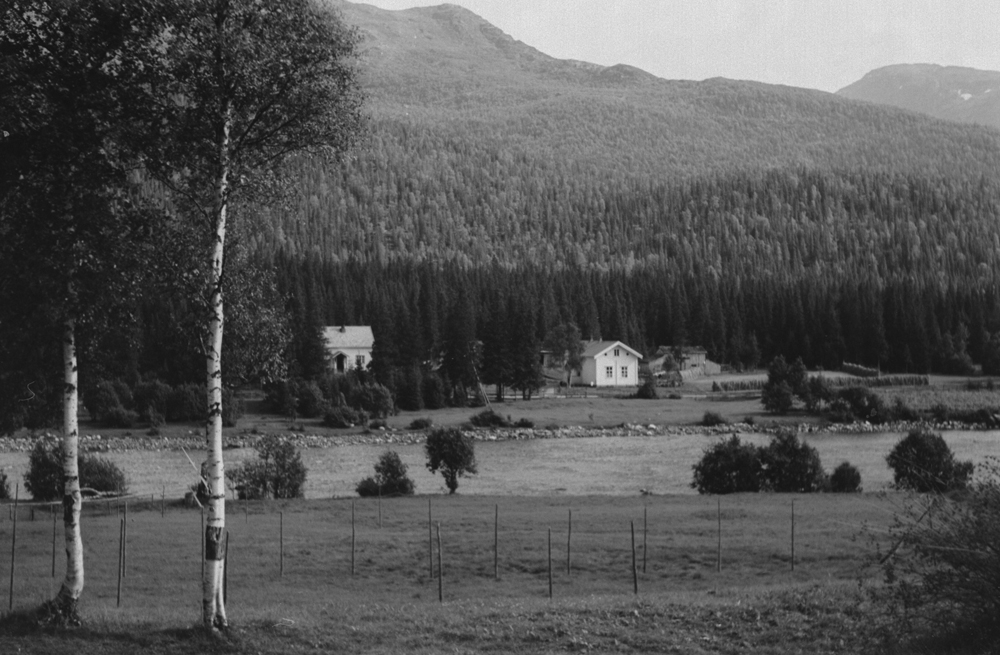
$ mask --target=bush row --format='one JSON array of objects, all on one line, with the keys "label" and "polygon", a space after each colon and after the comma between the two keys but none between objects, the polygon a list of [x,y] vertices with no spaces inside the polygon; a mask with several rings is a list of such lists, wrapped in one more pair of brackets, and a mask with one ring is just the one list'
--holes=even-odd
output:
[{"label": "bush row", "polygon": [[[132,387],[120,379],[112,380],[99,380],[83,389],[81,400],[93,419],[106,427],[129,429],[140,423],[147,423],[154,428],[168,422],[204,421],[207,414],[206,386],[197,384],[185,384],[171,386],[158,380],[139,381]],[[223,388],[223,425],[233,427],[244,412],[242,400],[227,388]]]},{"label": "bush row", "polygon": [[344,427],[367,424],[369,419],[382,419],[395,413],[396,409],[394,398],[388,388],[378,383],[366,372],[353,370],[345,374],[330,372],[316,380],[291,379],[277,382],[267,386],[265,399],[270,411],[294,418],[324,418],[324,423],[330,427]]},{"label": "bush row", "polygon": [[[809,380],[821,379],[826,387],[865,387],[924,386],[929,385],[929,377],[920,375],[896,375],[862,378],[828,378],[822,375],[813,377]],[[713,382],[712,391],[719,392],[753,391],[763,389],[768,381],[761,379],[752,380]]]}]

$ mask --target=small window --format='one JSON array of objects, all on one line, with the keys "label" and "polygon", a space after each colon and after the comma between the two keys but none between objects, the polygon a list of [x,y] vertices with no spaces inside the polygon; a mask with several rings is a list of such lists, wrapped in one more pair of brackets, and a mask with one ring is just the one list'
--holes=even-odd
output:
[{"label": "small window", "polygon": [[365,364],[365,356],[363,355],[359,355],[357,356],[356,357],[356,366],[359,370],[360,369],[364,368]]},{"label": "small window", "polygon": [[624,378],[628,378],[629,376],[629,367],[627,366],[622,366],[621,371],[621,377]]},{"label": "small window", "polygon": [[607,366],[606,369],[606,378],[610,379],[613,378],[614,373],[613,371],[613,367],[611,366]]},{"label": "small window", "polygon": [[615,357],[619,357],[620,355],[620,349],[616,348],[615,350],[614,348],[614,355]]}]

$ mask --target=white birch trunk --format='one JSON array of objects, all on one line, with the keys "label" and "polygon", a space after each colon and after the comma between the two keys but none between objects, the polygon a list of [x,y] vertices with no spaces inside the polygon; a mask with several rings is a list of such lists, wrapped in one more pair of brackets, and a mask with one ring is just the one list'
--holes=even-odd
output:
[{"label": "white birch trunk", "polygon": [[62,620],[74,624],[79,624],[77,605],[84,586],[84,569],[82,536],[80,526],[82,503],[79,478],[78,457],[79,434],[78,427],[78,381],[75,339],[75,320],[71,318],[64,322],[63,349],[64,375],[63,413],[63,469],[65,481],[63,501],[63,514],[67,563],[65,578],[54,602],[55,608]]},{"label": "white birch trunk", "polygon": [[228,627],[223,594],[224,553],[222,536],[225,530],[225,496],[222,427],[222,368],[221,364],[224,318],[222,283],[225,238],[227,223],[230,131],[231,123],[231,105],[227,98],[221,108],[222,128],[219,141],[219,176],[217,182],[215,206],[215,230],[213,238],[210,285],[211,289],[206,381],[208,410],[206,432],[208,456],[207,467],[209,497],[205,530],[205,572],[203,580],[203,621],[205,628],[211,631]]}]

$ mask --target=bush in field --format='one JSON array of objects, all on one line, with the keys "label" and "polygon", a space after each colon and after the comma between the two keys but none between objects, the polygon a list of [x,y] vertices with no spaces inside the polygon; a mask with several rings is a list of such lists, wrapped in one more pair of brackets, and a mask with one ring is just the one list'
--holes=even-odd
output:
[{"label": "bush in field", "polygon": [[429,433],[425,445],[425,450],[427,457],[426,466],[433,474],[440,470],[450,493],[454,494],[458,486],[458,478],[468,474],[475,474],[477,470],[473,440],[465,435],[458,428],[439,428]]},{"label": "bush in field", "polygon": [[161,423],[167,412],[167,405],[171,390],[170,386],[158,380],[142,381],[133,389],[133,396],[136,410],[141,420],[155,424],[158,417]]},{"label": "bush in field", "polygon": [[277,499],[300,498],[304,496],[304,486],[307,475],[307,470],[301,459],[301,454],[294,444],[275,435],[266,435],[259,440],[255,446],[257,457],[226,471],[226,475],[235,488],[240,498],[256,499],[271,498]]},{"label": "bush in field", "polygon": [[491,409],[487,409],[470,417],[470,421],[473,426],[483,428],[503,428],[510,427],[511,422],[502,415]]},{"label": "bush in field", "polygon": [[[24,475],[25,487],[36,501],[49,501],[63,498],[65,486],[63,474],[62,449],[60,440],[50,437],[43,437],[36,442],[29,456],[28,469]],[[78,461],[81,488],[93,489],[99,492],[127,493],[127,482],[124,472],[115,464],[109,460],[86,454],[81,454]]]},{"label": "bush in field", "polygon": [[395,403],[391,392],[384,386],[375,382],[368,382],[358,386],[352,394],[350,403],[353,407],[366,411],[371,418],[383,419],[395,413]]},{"label": "bush in field", "polygon": [[125,429],[130,429],[138,422],[139,416],[135,411],[129,410],[119,405],[108,410],[103,416],[101,420],[101,424],[107,427]]},{"label": "bush in field", "polygon": [[[948,644],[948,652],[994,652],[1000,639],[1000,555],[995,545],[1000,542],[1000,474],[995,460],[981,466],[977,481],[960,494],[922,494],[912,496],[894,518],[888,539],[875,539],[875,543],[892,543],[890,552],[875,551],[885,576],[885,585],[874,592],[878,605],[885,607],[896,637],[911,642],[897,652],[937,652],[942,644]],[[924,648],[915,643],[928,638],[938,643],[939,648]]]},{"label": "bush in field", "polygon": [[99,380],[91,387],[87,388],[83,396],[84,404],[93,420],[103,423],[109,414],[116,409],[124,409],[115,389],[115,385],[111,381],[105,380]]},{"label": "bush in field", "polygon": [[201,421],[205,419],[207,408],[206,391],[203,385],[190,383],[176,386],[172,389],[167,400],[165,417],[169,422]]},{"label": "bush in field", "polygon": [[941,435],[924,428],[918,428],[913,430],[893,447],[886,459],[888,465],[893,471],[895,485],[899,488],[922,492],[942,492],[966,488],[971,478],[974,467],[971,461],[958,462]]},{"label": "bush in field", "polygon": [[706,411],[703,416],[701,423],[702,426],[711,427],[728,424],[727,422],[718,412]]},{"label": "bush in field", "polygon": [[706,449],[700,461],[694,465],[694,478],[691,486],[703,494],[724,494],[742,492],[759,492],[762,488],[762,466],[760,450],[755,444],[741,442],[737,435],[733,435],[730,439],[718,442]]},{"label": "bush in field", "polygon": [[794,403],[794,398],[792,390],[788,383],[783,381],[773,384],[767,384],[762,390],[761,401],[765,410],[772,413],[779,414],[787,414],[791,409]]},{"label": "bush in field", "polygon": [[357,484],[356,491],[362,497],[382,495],[387,496],[412,495],[414,491],[414,484],[407,474],[407,468],[395,451],[386,451],[375,465],[375,475],[364,479]]},{"label": "bush in field", "polygon": [[322,422],[324,426],[334,428],[347,428],[367,425],[369,418],[366,412],[346,406],[341,407],[333,407],[326,410]]},{"label": "bush in field", "polygon": [[838,465],[829,478],[829,491],[836,493],[852,493],[861,491],[861,475],[857,468],[846,461]]},{"label": "bush in field", "polygon": [[6,500],[11,498],[11,492],[8,477],[2,468],[0,471],[0,500]]},{"label": "bush in field", "polygon": [[773,436],[769,444],[760,450],[760,458],[762,466],[763,488],[777,492],[815,492],[821,490],[825,481],[825,476],[818,453],[815,449],[799,439],[795,431],[784,429]]},{"label": "bush in field", "polygon": [[415,419],[409,424],[408,429],[413,430],[420,430],[424,429],[429,428],[433,425],[433,419],[424,417],[426,418],[419,418]]},{"label": "bush in field", "polygon": [[879,394],[866,387],[852,386],[838,392],[837,398],[845,402],[854,418],[860,421],[866,421],[877,424],[891,420],[891,416]]},{"label": "bush in field", "polygon": [[306,381],[295,385],[295,393],[298,401],[297,406],[298,416],[306,418],[314,418],[322,416],[329,406],[329,402],[325,399],[321,390],[315,381]]},{"label": "bush in field", "polygon": [[514,422],[513,427],[518,428],[529,429],[534,428],[534,422],[527,418],[521,418]]},{"label": "bush in field", "polygon": [[658,399],[658,394],[655,379],[651,378],[647,378],[638,389],[635,396],[640,399]]}]

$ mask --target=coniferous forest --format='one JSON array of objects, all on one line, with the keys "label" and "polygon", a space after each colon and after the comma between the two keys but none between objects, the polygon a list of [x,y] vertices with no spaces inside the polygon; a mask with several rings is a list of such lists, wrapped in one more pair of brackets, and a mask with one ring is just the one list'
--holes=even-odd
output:
[{"label": "coniferous forest", "polygon": [[[661,345],[705,346],[711,360],[738,368],[760,367],[779,354],[812,367],[837,368],[845,361],[894,372],[1000,373],[1000,131],[951,123],[814,91],[726,80],[672,83],[626,67],[605,68],[553,59],[507,37],[468,11],[450,6],[392,13],[349,3],[334,3],[364,36],[359,71],[368,117],[365,138],[341,165],[301,158],[291,170],[296,183],[277,205],[236,207],[226,291],[229,299],[223,373],[230,387],[290,377],[316,377],[322,372],[321,325],[372,324],[375,334],[374,375],[398,394],[407,377],[437,365],[452,382],[469,382],[468,344],[477,343],[481,378],[510,385],[529,371],[552,328],[574,322],[584,338],[620,339],[649,356]],[[192,303],[151,287],[122,321],[81,332],[81,347],[90,360],[82,375],[95,379],[155,377],[173,385],[200,380],[202,365]],[[34,362],[55,361],[58,338],[9,351]]]}]

